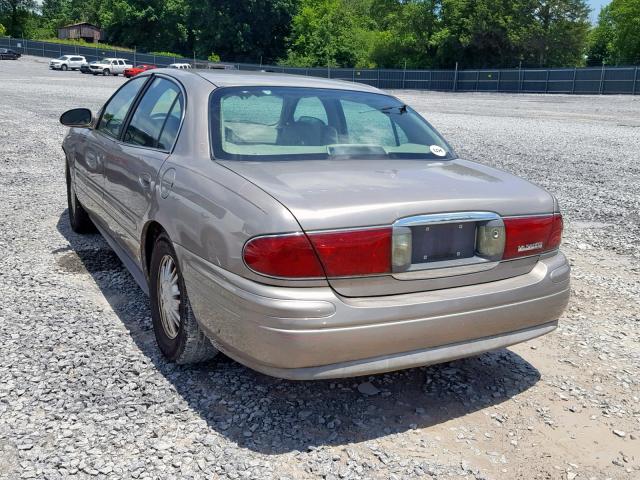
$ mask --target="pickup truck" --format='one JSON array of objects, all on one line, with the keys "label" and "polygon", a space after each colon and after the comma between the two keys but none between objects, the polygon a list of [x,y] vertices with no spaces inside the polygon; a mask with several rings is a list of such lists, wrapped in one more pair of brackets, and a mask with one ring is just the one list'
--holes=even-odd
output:
[{"label": "pickup truck", "polygon": [[95,75],[101,74],[106,76],[108,75],[112,75],[116,76],[120,74],[124,74],[125,70],[133,67],[126,59],[118,58],[104,58],[96,63],[92,62],[89,66],[91,73]]}]

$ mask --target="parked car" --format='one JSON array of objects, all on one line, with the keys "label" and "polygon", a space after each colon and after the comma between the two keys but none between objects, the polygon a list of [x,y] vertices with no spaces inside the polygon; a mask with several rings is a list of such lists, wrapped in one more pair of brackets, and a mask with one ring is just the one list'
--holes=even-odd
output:
[{"label": "parked car", "polygon": [[170,361],[185,363],[206,360],[219,350],[249,367],[276,377],[314,379],[363,375],[448,361],[522,342],[553,331],[569,299],[570,266],[559,248],[564,223],[556,199],[543,189],[502,170],[459,158],[452,148],[428,122],[400,100],[368,85],[305,77],[209,70],[202,71],[158,70],[141,73],[119,88],[94,118],[88,109],[69,110],[60,121],[71,128],[64,140],[69,220],[74,232],[85,232],[97,227],[150,298],[153,327],[160,350]]},{"label": "parked car", "polygon": [[79,70],[86,61],[85,57],[81,56],[69,55],[64,55],[58,58],[52,59],[49,63],[49,68],[55,70],[60,70],[64,71],[71,70]]},{"label": "parked car", "polygon": [[190,69],[193,67],[188,63],[171,63],[168,68],[179,69]]},{"label": "parked car", "polygon": [[94,75],[102,74],[106,76],[111,75],[116,76],[120,74],[124,74],[125,70],[134,66],[130,64],[129,65],[128,60],[120,58],[104,58],[94,63],[93,61],[89,66],[90,70]]},{"label": "parked car", "polygon": [[125,69],[124,74],[125,77],[130,78],[139,74],[145,71],[158,68],[154,65],[142,64],[135,67]]},{"label": "parked car", "polygon": [[21,54],[11,49],[4,48],[0,48],[0,60],[16,60],[21,57]]},{"label": "parked car", "polygon": [[85,61],[81,66],[80,68],[80,72],[84,74],[87,74],[92,73],[91,69],[91,65],[101,63],[98,61],[93,61],[89,63]]}]

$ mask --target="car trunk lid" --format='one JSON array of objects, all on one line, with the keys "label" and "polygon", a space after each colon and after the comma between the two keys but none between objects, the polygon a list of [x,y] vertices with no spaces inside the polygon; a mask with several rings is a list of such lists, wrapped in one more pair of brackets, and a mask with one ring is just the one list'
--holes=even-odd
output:
[{"label": "car trunk lid", "polygon": [[[500,217],[527,215],[551,214],[554,210],[554,198],[544,190],[506,172],[465,160],[438,161],[408,160],[335,160],[275,161],[248,162],[242,161],[226,161],[221,163],[261,188],[283,204],[290,210],[306,233],[329,230],[354,229],[365,227],[391,226],[399,220],[408,217],[461,212],[490,212]],[[535,259],[527,258],[494,265],[491,269],[461,273],[460,269],[441,272],[414,273],[408,276],[384,275],[356,278],[329,278],[331,285],[338,293],[348,296],[362,296],[421,291],[495,280],[525,273],[533,267]]]}]

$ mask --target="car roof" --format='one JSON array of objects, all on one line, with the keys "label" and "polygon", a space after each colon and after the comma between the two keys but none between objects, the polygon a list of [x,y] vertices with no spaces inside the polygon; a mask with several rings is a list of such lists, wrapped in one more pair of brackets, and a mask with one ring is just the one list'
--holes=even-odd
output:
[{"label": "car roof", "polygon": [[364,84],[353,82],[299,75],[252,71],[224,70],[196,69],[187,70],[161,69],[153,72],[164,72],[179,79],[187,75],[197,75],[218,87],[249,86],[269,86],[319,88],[347,90],[364,92],[383,93],[377,88]]}]

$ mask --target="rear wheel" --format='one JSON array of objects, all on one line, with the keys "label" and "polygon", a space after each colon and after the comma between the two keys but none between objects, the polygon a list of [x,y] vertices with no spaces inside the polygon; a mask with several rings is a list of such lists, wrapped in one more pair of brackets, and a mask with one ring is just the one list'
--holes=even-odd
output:
[{"label": "rear wheel", "polygon": [[88,214],[79,201],[75,191],[75,187],[70,174],[69,164],[66,164],[66,184],[67,190],[68,212],[69,219],[72,230],[77,233],[88,233],[95,232],[95,227]]},{"label": "rear wheel", "polygon": [[176,255],[168,236],[163,233],[157,239],[152,253],[150,269],[150,282],[149,286],[152,318],[155,335],[159,347],[164,356],[170,361],[181,364],[196,363],[212,359],[218,352],[201,330],[194,316],[187,294],[182,274],[178,264]]}]

